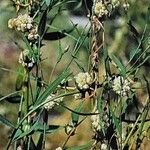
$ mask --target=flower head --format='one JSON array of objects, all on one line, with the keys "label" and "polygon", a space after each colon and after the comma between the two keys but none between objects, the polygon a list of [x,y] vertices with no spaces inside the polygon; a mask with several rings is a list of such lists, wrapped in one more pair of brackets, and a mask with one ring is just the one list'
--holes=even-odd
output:
[{"label": "flower head", "polygon": [[[92,125],[93,129],[96,129],[94,130],[99,131],[101,128],[100,123],[99,122],[100,120],[99,116],[100,118],[99,114],[91,116]],[[98,113],[98,110],[97,111],[94,113]]]},{"label": "flower head", "polygon": [[59,147],[54,150],[64,150],[60,147]]},{"label": "flower head", "polygon": [[129,92],[130,88],[130,82],[126,79],[122,78],[124,77],[119,76],[117,77],[115,77],[114,81],[113,79],[113,83],[112,87],[115,92],[120,95],[125,96],[126,96],[127,92]]},{"label": "flower head", "polygon": [[119,6],[120,5],[120,1],[118,0],[112,0],[112,4],[113,8],[115,8]]},{"label": "flower head", "polygon": [[15,29],[19,31],[26,32],[24,31],[29,30],[34,26],[32,25],[33,19],[27,14],[23,14],[25,15],[20,14],[17,18],[13,18],[8,21],[8,27],[12,29],[14,28]]},{"label": "flower head", "polygon": [[36,40],[38,37],[39,36],[37,32],[37,29],[34,28],[30,30],[28,35],[28,39],[32,41],[32,40]]},{"label": "flower head", "polygon": [[76,77],[75,75],[75,80],[77,84],[77,86],[80,87],[78,88],[82,90],[83,88],[85,90],[89,88],[92,83],[92,78],[88,72],[84,73],[79,73]]},{"label": "flower head", "polygon": [[106,144],[102,143],[101,146],[101,150],[108,150],[108,148]]},{"label": "flower head", "polygon": [[44,108],[48,110],[51,110],[55,105],[59,105],[59,104],[63,99],[63,97],[57,98],[53,100],[50,100],[55,96],[53,95],[49,95],[46,100],[46,101],[50,101],[48,102],[45,104],[44,103]]},{"label": "flower head", "polygon": [[94,8],[95,14],[99,17],[103,17],[103,16],[108,14],[108,11],[105,5],[100,1],[101,2],[97,2],[95,6],[95,10]]},{"label": "flower head", "polygon": [[74,94],[74,99],[77,100],[82,99],[82,94],[80,93],[76,93],[78,94]]},{"label": "flower head", "polygon": [[127,11],[129,9],[130,5],[128,2],[124,2],[123,4],[123,8]]},{"label": "flower head", "polygon": [[28,49],[26,49],[20,53],[19,59],[19,63],[22,64],[23,68],[24,67],[32,68],[35,62],[35,60],[31,55]]}]

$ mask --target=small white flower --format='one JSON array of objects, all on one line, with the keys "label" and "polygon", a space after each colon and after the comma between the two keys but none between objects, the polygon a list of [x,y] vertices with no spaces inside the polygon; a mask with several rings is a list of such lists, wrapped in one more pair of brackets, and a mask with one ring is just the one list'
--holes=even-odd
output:
[{"label": "small white flower", "polygon": [[29,64],[28,62],[28,67],[31,68],[32,68],[34,64],[32,63],[34,62],[30,62]]},{"label": "small white flower", "polygon": [[76,93],[78,94],[74,94],[75,101],[76,100],[78,100],[82,98],[82,97],[81,93]]},{"label": "small white flower", "polygon": [[115,77],[114,81],[113,79],[113,83],[112,87],[115,92],[120,95],[125,96],[126,96],[127,92],[131,91],[130,90],[130,82],[126,79],[122,78],[124,77],[119,76],[117,77]]},{"label": "small white flower", "polygon": [[56,95],[49,95],[46,100],[46,101],[50,101],[48,102],[45,104],[44,103],[44,108],[48,110],[51,110],[55,105],[59,105],[59,104],[63,99],[63,97],[58,98],[53,100],[50,100]]},{"label": "small white flower", "polygon": [[21,146],[19,146],[18,145],[17,150],[23,150]]},{"label": "small white flower", "polygon": [[95,10],[94,8],[95,14],[99,17],[101,17],[108,14],[108,11],[105,5],[101,2],[97,2],[95,6]]},{"label": "small white flower", "polygon": [[118,0],[112,0],[112,4],[113,8],[115,8],[119,6],[120,5],[120,1]]},{"label": "small white flower", "polygon": [[130,5],[128,2],[124,2],[123,5],[124,9],[127,10],[129,9]]},{"label": "small white flower", "polygon": [[88,72],[84,73],[79,73],[76,77],[75,75],[75,80],[77,84],[77,86],[81,89],[88,89],[90,86],[92,82],[92,78]]},{"label": "small white flower", "polygon": [[101,143],[101,150],[107,150],[108,149],[107,145],[103,143],[102,145]]},{"label": "small white flower", "polygon": [[33,19],[27,14],[23,14],[25,15],[20,14],[17,18],[13,18],[8,21],[8,27],[12,29],[13,28],[18,30],[19,31],[25,32],[28,28],[28,30],[32,28],[34,26],[32,25]]},{"label": "small white flower", "polygon": [[[19,58],[18,62],[21,64],[22,64],[23,68],[24,67],[32,68],[35,62],[35,61],[33,57],[29,57],[30,53],[29,54],[29,50],[25,49],[25,50],[21,52]],[[26,62],[26,59],[28,59],[28,62]]]},{"label": "small white flower", "polygon": [[59,147],[54,150],[64,150],[60,147]]},{"label": "small white flower", "polygon": [[29,31],[28,38],[30,40],[36,40],[38,37],[39,36],[37,32],[37,29],[34,29],[33,27],[33,29]]},{"label": "small white flower", "polygon": [[28,28],[26,29],[31,29],[32,28],[32,24],[31,23],[27,23],[26,27]]},{"label": "small white flower", "polygon": [[[99,114],[95,115],[93,115],[91,116],[92,126],[96,131],[99,131],[101,128],[99,121],[100,121]],[[94,112],[97,113],[98,113],[98,109],[97,111]]]}]

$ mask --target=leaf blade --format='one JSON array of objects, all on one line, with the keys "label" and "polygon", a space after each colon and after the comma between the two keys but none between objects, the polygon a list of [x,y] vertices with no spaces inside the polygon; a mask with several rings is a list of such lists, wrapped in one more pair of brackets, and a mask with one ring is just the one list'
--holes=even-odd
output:
[{"label": "leaf blade", "polygon": [[0,114],[0,123],[1,123],[8,126],[9,127],[16,129],[15,128],[15,127],[10,121]]}]

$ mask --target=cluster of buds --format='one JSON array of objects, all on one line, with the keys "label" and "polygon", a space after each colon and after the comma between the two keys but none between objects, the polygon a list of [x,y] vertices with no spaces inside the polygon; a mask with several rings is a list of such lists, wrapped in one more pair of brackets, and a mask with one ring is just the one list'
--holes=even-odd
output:
[{"label": "cluster of buds", "polygon": [[112,0],[112,3],[111,1],[113,8],[119,7],[118,6],[120,5],[120,1],[118,0]]},{"label": "cluster of buds", "polygon": [[80,93],[76,93],[78,94],[74,94],[74,99],[76,100],[78,100],[82,99],[82,94]]},{"label": "cluster of buds", "polygon": [[126,0],[123,4],[123,8],[127,11],[129,9],[130,5]]},{"label": "cluster of buds", "polygon": [[112,85],[113,91],[115,91],[118,95],[125,96],[126,96],[128,92],[129,92],[131,88],[130,87],[130,82],[126,79],[122,78],[124,77],[118,76],[119,77],[115,76],[115,78],[113,80],[113,84]]},{"label": "cluster of buds", "polygon": [[19,31],[25,32],[25,31],[29,30],[34,26],[32,24],[33,20],[29,15],[25,14],[24,15],[20,14],[17,18],[10,19],[8,22],[8,27],[12,29],[14,28],[15,29]]},{"label": "cluster of buds", "polygon": [[91,75],[87,72],[85,73],[79,73],[79,74],[75,76],[75,80],[77,85],[80,90],[86,90],[90,88],[90,84],[91,85],[93,80],[92,79]]},{"label": "cluster of buds", "polygon": [[26,50],[22,51],[19,57],[19,63],[22,64],[23,67],[32,68],[33,67],[35,63],[35,59],[31,56],[30,51],[28,49],[24,49]]},{"label": "cluster of buds", "polygon": [[59,147],[54,150],[64,150],[60,147]]},{"label": "cluster of buds", "polygon": [[30,30],[28,35],[28,39],[32,41],[33,40],[39,39],[38,38],[39,35],[37,33],[37,30],[38,29],[34,28]]},{"label": "cluster of buds", "polygon": [[63,97],[54,99],[55,100],[50,100],[55,96],[53,95],[49,95],[46,99],[47,103],[45,105],[44,103],[44,108],[48,110],[51,110],[54,106],[59,105],[60,101],[61,103],[63,99]]},{"label": "cluster of buds", "polygon": [[94,11],[96,15],[100,18],[104,16],[107,16],[108,15],[108,11],[105,5],[105,3],[104,5],[102,1],[99,2],[98,1],[95,5]]},{"label": "cluster of buds", "polygon": [[12,29],[15,29],[22,32],[28,32],[28,39],[32,41],[32,40],[36,40],[38,37],[37,30],[35,26],[34,28],[33,22],[33,18],[28,15],[29,14],[25,14],[23,15],[21,14],[16,18],[9,19],[8,23],[8,27]]},{"label": "cluster of buds", "polygon": [[101,150],[108,150],[108,146],[106,144],[102,143],[101,146]]},{"label": "cluster of buds", "polygon": [[[100,117],[99,114],[91,116],[92,126],[93,129],[97,131],[100,131],[101,129],[100,121]],[[97,113],[98,113],[98,111],[98,110],[94,112]]]}]

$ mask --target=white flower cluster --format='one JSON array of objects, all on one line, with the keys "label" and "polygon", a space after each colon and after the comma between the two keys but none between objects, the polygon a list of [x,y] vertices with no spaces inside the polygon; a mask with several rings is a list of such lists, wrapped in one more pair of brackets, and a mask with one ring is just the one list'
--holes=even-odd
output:
[{"label": "white flower cluster", "polygon": [[74,94],[74,99],[77,100],[81,99],[82,98],[82,94],[80,93],[76,93],[78,94]]},{"label": "white flower cluster", "polygon": [[22,64],[23,68],[24,67],[32,68],[35,62],[34,58],[29,56],[30,54],[29,50],[26,49],[20,53],[19,60],[18,62],[21,64]]},{"label": "white flower cluster", "polygon": [[23,150],[23,149],[20,145],[19,147],[18,145],[17,150]]},{"label": "white flower cluster", "polygon": [[[92,115],[91,118],[93,130],[94,129],[97,131],[99,131],[101,128],[99,121],[100,121],[100,118],[99,114],[95,115]],[[97,111],[94,113],[98,113],[98,110]]]},{"label": "white flower cluster", "polygon": [[108,150],[108,146],[106,144],[102,143],[101,146],[101,150]]},{"label": "white flower cluster", "polygon": [[95,5],[94,11],[97,16],[100,17],[104,16],[108,14],[108,11],[106,7],[102,2],[101,0],[99,3],[98,1]]},{"label": "white flower cluster", "polygon": [[54,150],[64,150],[60,147],[59,147]]},{"label": "white flower cluster", "polygon": [[25,32],[28,28],[29,31],[33,26],[32,24],[33,20],[29,15],[25,14],[24,15],[20,14],[17,18],[10,19],[8,22],[8,27],[13,29],[13,28],[18,30],[19,31]]},{"label": "white flower cluster", "polygon": [[112,0],[112,3],[111,1],[113,8],[119,7],[118,6],[120,5],[120,1],[118,0]]},{"label": "white flower cluster", "polygon": [[36,27],[33,26],[33,18],[28,15],[29,14],[25,14],[23,15],[21,14],[16,18],[9,19],[8,23],[8,27],[12,29],[16,29],[16,30],[24,32],[28,31],[29,32],[28,35],[28,39],[32,41],[32,40],[36,40],[37,39],[39,35],[38,36]]},{"label": "white flower cluster", "polygon": [[34,28],[30,30],[28,35],[28,39],[32,41],[33,40],[34,40],[38,39],[39,35],[37,34],[37,30],[38,29]]},{"label": "white flower cluster", "polygon": [[114,91],[118,94],[124,96],[126,96],[127,92],[131,91],[130,90],[130,82],[126,79],[122,78],[124,77],[119,76],[117,78],[116,76],[114,80],[113,81],[113,86],[112,84],[113,91]]},{"label": "white flower cluster", "polygon": [[[50,102],[46,102],[48,103],[44,104],[44,108],[48,110],[51,110],[55,105],[59,105],[60,101],[61,103],[63,99],[63,97],[52,100],[51,100],[54,96],[55,95],[49,95],[46,100],[46,101],[49,101]],[[48,100],[50,100],[52,101],[50,101]]]},{"label": "white flower cluster", "polygon": [[92,83],[92,78],[88,72],[84,73],[79,73],[76,77],[75,75],[75,80],[77,84],[77,86],[80,87],[78,88],[82,90],[83,88],[85,90],[89,88]]},{"label": "white flower cluster", "polygon": [[130,5],[128,2],[124,2],[123,4],[123,8],[127,11],[129,9]]}]

